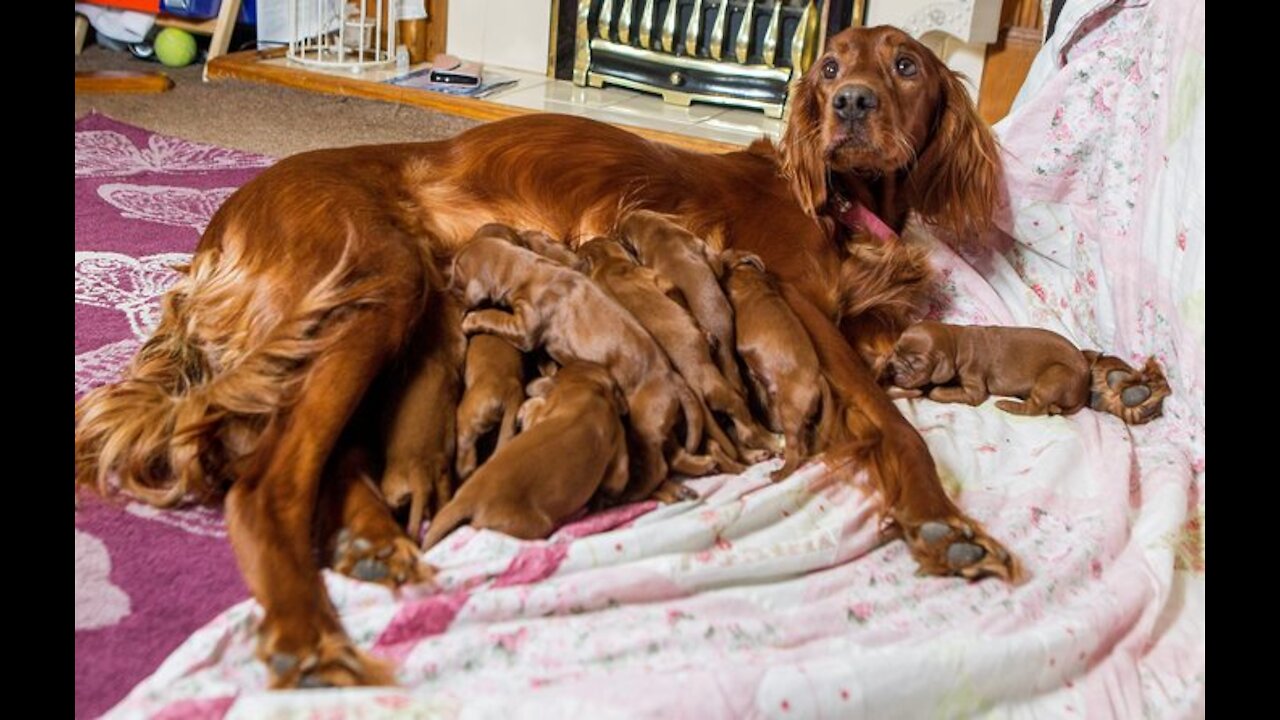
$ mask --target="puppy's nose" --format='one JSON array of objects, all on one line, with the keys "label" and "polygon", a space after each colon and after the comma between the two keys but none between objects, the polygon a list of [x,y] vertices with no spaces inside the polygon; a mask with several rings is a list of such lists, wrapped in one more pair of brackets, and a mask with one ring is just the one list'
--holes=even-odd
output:
[{"label": "puppy's nose", "polygon": [[846,85],[837,91],[832,101],[834,112],[841,119],[846,121],[863,119],[878,107],[878,97],[872,89],[864,85]]}]

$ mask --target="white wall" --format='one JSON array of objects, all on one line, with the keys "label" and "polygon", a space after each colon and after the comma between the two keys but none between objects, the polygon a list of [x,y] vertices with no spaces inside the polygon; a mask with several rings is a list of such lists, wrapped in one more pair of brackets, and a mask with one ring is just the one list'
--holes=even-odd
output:
[{"label": "white wall", "polygon": [[899,27],[916,37],[937,54],[949,67],[968,76],[970,93],[976,98],[981,84],[987,44],[995,42],[997,38],[1001,0],[952,0],[948,2],[933,0],[890,0],[871,3],[865,25],[872,26],[885,24]]},{"label": "white wall", "polygon": [[449,53],[463,59],[510,67],[542,74],[546,72],[551,22],[551,0],[452,0],[448,9],[447,48]]}]

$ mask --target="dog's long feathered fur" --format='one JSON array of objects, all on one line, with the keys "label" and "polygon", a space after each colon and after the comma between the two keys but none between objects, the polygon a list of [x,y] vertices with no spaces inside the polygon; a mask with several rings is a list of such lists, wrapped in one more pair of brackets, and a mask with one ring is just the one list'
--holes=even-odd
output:
[{"label": "dog's long feathered fur", "polygon": [[[125,490],[160,506],[206,496],[231,482],[227,498],[230,540],[249,587],[265,609],[258,657],[272,660],[272,685],[367,684],[385,679],[347,640],[324,590],[314,552],[315,509],[327,463],[383,370],[394,363],[430,306],[431,266],[446,261],[482,224],[495,221],[573,242],[612,230],[626,208],[664,212],[717,249],[732,247],[758,255],[796,303],[845,413],[847,433],[874,458],[871,469],[886,497],[886,511],[905,531],[916,559],[930,573],[1007,573],[1013,562],[946,498],[924,443],[884,395],[844,338],[865,350],[889,342],[918,302],[929,275],[921,254],[898,246],[873,250],[835,221],[827,199],[837,190],[864,204],[900,232],[911,211],[947,227],[973,229],[989,221],[998,174],[993,141],[951,72],[917,42],[893,28],[869,28],[838,33],[797,87],[795,108],[779,149],[762,140],[744,152],[708,155],[651,143],[616,127],[571,116],[533,115],[482,125],[444,142],[335,149],[295,155],[266,170],[228,199],[205,230],[188,276],[166,298],[161,324],[119,383],[89,393],[76,405],[76,483],[106,490],[113,474]],[[833,112],[832,95],[855,81],[876,88],[882,103],[856,137]],[[964,542],[980,544],[985,560],[958,570],[946,564],[947,543],[922,544],[918,528],[926,521],[967,529]],[[921,69],[910,78],[892,74],[905,56]]]}]

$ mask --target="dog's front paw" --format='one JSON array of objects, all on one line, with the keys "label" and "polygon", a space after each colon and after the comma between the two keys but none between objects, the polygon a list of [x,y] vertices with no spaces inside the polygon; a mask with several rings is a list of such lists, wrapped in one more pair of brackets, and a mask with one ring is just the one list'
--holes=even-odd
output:
[{"label": "dog's front paw", "polygon": [[340,630],[318,631],[304,623],[283,621],[267,616],[260,630],[257,654],[260,660],[266,664],[270,675],[270,687],[274,689],[343,687],[389,685],[394,684],[394,675],[389,665],[358,650]]},{"label": "dog's front paw", "polygon": [[920,565],[920,573],[930,575],[956,575],[971,579],[994,576],[1016,583],[1022,579],[1022,568],[1016,558],[973,521],[963,518],[952,518],[943,520],[931,520],[913,524],[904,524],[902,530],[912,554]]}]

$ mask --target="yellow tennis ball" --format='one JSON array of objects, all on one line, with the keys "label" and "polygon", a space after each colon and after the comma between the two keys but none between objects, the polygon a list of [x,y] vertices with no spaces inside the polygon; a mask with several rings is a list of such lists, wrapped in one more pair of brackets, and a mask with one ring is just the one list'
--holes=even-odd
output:
[{"label": "yellow tennis ball", "polygon": [[155,37],[154,48],[157,59],[166,66],[173,67],[182,67],[188,65],[197,57],[197,46],[194,37],[186,31],[176,28],[165,28]]}]

